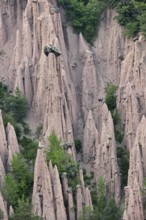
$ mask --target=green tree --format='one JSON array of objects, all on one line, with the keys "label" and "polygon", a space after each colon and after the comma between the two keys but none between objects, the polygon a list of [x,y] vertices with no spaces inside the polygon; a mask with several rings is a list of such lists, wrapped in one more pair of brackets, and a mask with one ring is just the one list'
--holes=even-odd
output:
[{"label": "green tree", "polygon": [[14,156],[11,162],[11,171],[5,176],[2,188],[2,192],[4,197],[8,203],[8,204],[13,206],[14,210],[17,207],[18,199],[26,198],[30,197],[32,191],[33,183],[33,173],[29,166],[26,162],[22,155],[19,154]]},{"label": "green tree", "polygon": [[78,138],[76,141],[75,139],[75,144],[76,152],[79,153],[81,152],[82,148],[82,144],[80,140]]},{"label": "green tree", "polygon": [[33,162],[34,165],[34,163],[36,158],[38,146],[38,141],[37,141],[34,139],[29,138],[25,136],[23,136],[23,137],[20,141],[21,147],[22,145],[22,150],[21,152],[24,158],[29,162]]},{"label": "green tree", "polygon": [[73,189],[74,190],[76,186],[79,182],[78,173],[78,166],[77,164],[72,158],[69,154],[65,153],[63,146],[61,145],[61,141],[56,135],[54,131],[50,134],[49,139],[49,144],[48,149],[46,152],[46,159],[49,167],[49,161],[51,160],[53,165],[57,165],[59,173],[59,174],[63,174],[61,173],[66,172],[67,174],[69,184]]},{"label": "green tree", "polygon": [[105,101],[107,105],[109,110],[112,111],[116,108],[116,94],[117,86],[113,85],[114,84],[109,83],[105,89],[106,94],[105,99]]},{"label": "green tree", "polygon": [[125,27],[125,35],[128,37],[132,37],[136,36],[140,31],[144,36],[146,39],[146,30],[145,26],[146,18],[146,2],[143,0],[128,0],[126,1],[119,1],[119,5],[118,3],[117,8],[118,15],[116,16],[117,20],[121,25]]},{"label": "green tree", "polygon": [[144,36],[146,40],[146,6],[145,9],[139,17],[138,17],[140,25],[140,31]]},{"label": "green tree", "polygon": [[18,184],[14,177],[10,172],[9,174],[7,174],[4,178],[4,182],[2,188],[2,193],[5,199],[8,203],[8,204],[14,206],[12,207],[16,207],[19,196],[19,193]]},{"label": "green tree", "polygon": [[61,146],[61,141],[56,135],[54,131],[50,134],[49,139],[49,145],[48,150],[46,156],[48,164],[49,164],[50,159],[52,161],[53,165],[57,165],[59,172],[60,173],[66,172],[65,171],[65,164],[67,159],[68,161],[68,155],[66,155],[64,151],[63,146]]},{"label": "green tree", "polygon": [[32,190],[33,182],[33,173],[30,168],[26,161],[21,154],[16,154],[18,155],[13,156],[13,158],[11,162],[11,172],[17,182],[18,186],[19,199],[20,198],[23,196],[26,198],[29,196]]},{"label": "green tree", "polygon": [[94,208],[92,212],[89,207],[85,207],[82,214],[81,215],[79,220],[104,220],[121,220],[122,214],[122,209],[116,205],[115,201],[109,196],[107,192],[107,188],[104,180],[103,177],[99,177],[98,182],[97,180],[97,185],[96,189],[92,195],[94,195],[94,199],[91,201],[94,201],[93,206],[94,204]]},{"label": "green tree", "polygon": [[66,12],[68,19],[76,32],[78,33],[82,32],[82,33],[87,41],[90,43],[92,43],[95,37],[97,32],[97,28],[100,20],[100,16],[106,6],[106,3],[102,1],[96,0],[59,0],[59,2],[64,8]]},{"label": "green tree", "polygon": [[15,211],[13,215],[9,217],[11,218],[8,219],[13,220],[42,220],[44,219],[40,217],[32,214],[32,207],[29,203],[28,200],[24,200],[24,198],[20,199],[22,200],[18,200],[18,206],[17,206]]},{"label": "green tree", "polygon": [[120,167],[121,179],[122,187],[125,187],[127,184],[128,175],[129,165],[129,155],[128,151],[125,147],[121,146],[118,146],[117,149],[117,154],[119,169]]},{"label": "green tree", "polygon": [[0,109],[3,109],[4,107],[4,105],[5,101],[9,94],[8,91],[6,84],[5,86],[1,81],[0,84]]},{"label": "green tree", "polygon": [[19,89],[17,88],[15,92],[15,95],[12,95],[8,97],[5,104],[5,108],[6,112],[10,112],[9,111],[13,113],[14,117],[17,122],[22,122],[23,118],[27,115],[26,114],[28,107],[27,102],[25,96],[21,93]]}]

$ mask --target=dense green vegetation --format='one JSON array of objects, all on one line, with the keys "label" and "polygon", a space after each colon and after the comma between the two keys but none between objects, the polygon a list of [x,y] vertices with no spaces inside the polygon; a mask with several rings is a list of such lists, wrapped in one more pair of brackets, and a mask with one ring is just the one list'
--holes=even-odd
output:
[{"label": "dense green vegetation", "polygon": [[37,153],[38,145],[38,141],[35,139],[29,138],[25,136],[24,135],[20,141],[21,146],[23,147],[21,152],[23,156],[27,161],[28,162],[33,162],[33,164],[34,164]]},{"label": "dense green vegetation", "polygon": [[77,33],[83,32],[82,33],[87,41],[91,43],[94,39],[96,35],[97,31],[97,28],[100,21],[100,16],[105,7],[105,3],[103,1],[97,0],[59,0],[59,3],[64,7],[68,18],[71,24]]},{"label": "dense green vegetation", "polygon": [[[37,154],[38,142],[34,139],[33,139],[28,135],[31,135],[31,131],[27,123],[26,124],[23,120],[26,114],[28,108],[26,99],[24,95],[17,88],[14,95],[10,93],[5,85],[0,82],[0,108],[2,111],[4,126],[6,127],[9,121],[14,127],[17,137],[19,143],[22,147],[21,149],[21,153],[16,155],[12,157],[10,168],[8,172],[4,178],[4,181],[1,190],[4,197],[7,202],[8,208],[11,204],[15,212],[12,217],[9,218],[12,220],[27,219],[27,220],[31,219],[36,220],[40,220],[42,219],[31,214],[31,207],[29,203],[31,200],[32,191],[33,183],[34,162]],[[39,133],[40,129],[38,132]]]},{"label": "dense green vegetation", "polygon": [[77,154],[80,153],[81,153],[82,148],[82,144],[80,140],[78,139],[76,139],[75,142],[75,146]]},{"label": "dense green vegetation", "polygon": [[18,205],[16,209],[14,214],[8,219],[11,220],[43,220],[43,218],[36,216],[32,214],[32,209],[31,205],[27,199],[26,201],[23,197],[20,201],[20,198],[18,201]]},{"label": "dense green vegetation", "polygon": [[[14,127],[18,140],[20,140],[23,129],[21,124],[26,114],[27,110],[27,102],[25,96],[21,94],[21,93],[17,87],[15,94],[16,95],[11,94],[8,90],[6,85],[5,85],[0,82],[0,108],[2,111],[4,126],[6,127],[8,122],[10,122]],[[26,122],[24,130],[26,131]]]},{"label": "dense green vegetation", "polygon": [[108,84],[105,90],[106,94],[105,99],[105,101],[107,105],[109,110],[110,110],[113,120],[114,123],[115,137],[117,144],[117,152],[118,164],[120,169],[121,177],[122,188],[127,185],[128,172],[129,166],[129,155],[127,149],[122,145],[123,139],[123,131],[122,129],[120,116],[116,108],[116,92],[117,88],[116,86],[112,84]]},{"label": "dense green vegetation", "polygon": [[19,154],[14,156],[11,162],[11,171],[5,176],[3,185],[2,190],[3,195],[6,200],[10,206],[11,204],[14,209],[17,207],[19,199],[25,198],[30,198],[32,192],[33,180],[33,172],[30,168],[26,161],[21,154]]},{"label": "dense green vegetation", "polygon": [[110,197],[107,192],[107,190],[104,179],[101,177],[100,177],[97,182],[97,186],[96,189],[92,194],[92,199],[94,207],[93,212],[89,207],[85,207],[82,214],[81,215],[79,220],[104,220],[120,220],[122,216],[122,209],[116,205],[114,199],[110,198]]},{"label": "dense green vegetation", "polygon": [[109,83],[105,89],[106,94],[105,99],[105,101],[107,105],[109,110],[110,110],[113,120],[115,127],[119,125],[121,120],[120,119],[119,113],[118,112],[116,108],[116,96],[117,86],[113,85],[114,84]]},{"label": "dense green vegetation", "polygon": [[6,85],[5,85],[0,82],[0,109],[2,109],[5,113],[9,114],[14,118],[16,122],[22,122],[22,121],[26,114],[27,110],[27,102],[25,96],[20,92],[18,88],[16,90],[14,95],[9,92]]},{"label": "dense green vegetation", "polygon": [[[8,91],[7,86],[3,84],[0,81],[0,108],[2,111],[4,126],[6,127],[9,121],[12,125],[13,125],[17,136],[17,138],[22,147],[22,152],[23,156],[27,161],[28,162],[34,162],[36,155],[38,146],[38,142],[36,140],[29,137],[28,136],[31,132],[29,127],[28,124],[23,121],[28,109],[27,102],[25,96],[20,92],[18,88],[16,90],[15,95],[13,95]],[[41,132],[42,126],[39,126],[37,130],[37,137],[39,136]]]},{"label": "dense green vegetation", "polygon": [[146,4],[145,0],[125,0],[127,1],[119,0],[58,0],[58,2],[62,5],[66,12],[68,19],[76,32],[78,33],[82,32],[86,40],[90,43],[92,43],[97,34],[97,30],[101,17],[102,11],[103,13],[106,8],[115,8],[118,13],[117,17],[116,18],[120,25],[124,26],[125,30],[125,35],[128,37],[132,37],[136,36],[138,32],[140,32],[146,37]]},{"label": "dense green vegetation", "polygon": [[119,1],[117,8],[118,16],[116,17],[119,23],[120,24],[125,27],[125,32],[126,36],[131,37],[137,36],[135,35],[139,32],[141,32],[146,38],[146,2],[143,0],[129,0],[125,1]]},{"label": "dense green vegetation", "polygon": [[60,174],[65,173],[63,172],[67,173],[67,175],[69,186],[71,186],[74,191],[76,186],[79,182],[78,171],[78,164],[74,161],[70,155],[65,152],[63,146],[61,145],[61,141],[57,136],[54,131],[50,134],[49,139],[49,144],[48,149],[46,153],[46,157],[48,165],[49,167],[49,161],[51,160],[53,165],[57,165],[59,173]]},{"label": "dense green vegetation", "polygon": [[127,184],[128,175],[129,163],[129,154],[126,148],[122,146],[119,145],[117,148],[117,152],[118,164],[120,168],[121,178],[121,183],[122,187],[126,186]]}]

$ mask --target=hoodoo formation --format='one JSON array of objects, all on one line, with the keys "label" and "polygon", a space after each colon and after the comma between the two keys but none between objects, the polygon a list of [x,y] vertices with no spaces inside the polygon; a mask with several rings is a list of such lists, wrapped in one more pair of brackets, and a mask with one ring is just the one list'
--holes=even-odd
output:
[{"label": "hoodoo formation", "polygon": [[125,1],[115,0],[104,1],[96,0],[0,0],[0,7],[0,220],[103,220],[146,220],[146,107],[146,1],[130,0]]}]

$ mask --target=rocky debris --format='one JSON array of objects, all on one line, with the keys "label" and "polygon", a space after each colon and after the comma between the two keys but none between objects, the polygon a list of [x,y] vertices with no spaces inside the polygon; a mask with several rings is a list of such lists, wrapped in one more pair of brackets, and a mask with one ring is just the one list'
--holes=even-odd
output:
[{"label": "rocky debris", "polygon": [[13,156],[14,155],[20,152],[20,151],[16,135],[14,128],[9,122],[6,129],[7,138],[8,148],[8,164],[10,167],[11,160]]},{"label": "rocky debris", "polygon": [[44,150],[43,148],[39,148],[37,154],[35,165],[34,175],[34,179],[33,194],[32,198],[33,212],[38,215],[43,217],[47,220],[56,220],[55,213],[54,203],[52,186],[51,184],[50,175],[45,159],[44,154]]}]

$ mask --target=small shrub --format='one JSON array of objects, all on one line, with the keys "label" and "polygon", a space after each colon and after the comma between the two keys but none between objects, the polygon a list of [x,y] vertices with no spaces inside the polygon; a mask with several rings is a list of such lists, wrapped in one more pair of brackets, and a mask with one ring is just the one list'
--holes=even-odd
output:
[{"label": "small shrub", "polygon": [[34,164],[36,158],[38,146],[38,142],[34,139],[28,138],[25,136],[23,136],[23,137],[20,141],[21,146],[23,147],[22,150],[23,157],[29,162],[31,161]]},{"label": "small shrub", "polygon": [[117,110],[118,109],[113,109],[115,110],[111,110],[112,118],[113,118],[113,122],[115,126],[119,125],[121,123],[121,119],[119,114]]},{"label": "small shrub", "polygon": [[25,135],[29,135],[31,132],[31,131],[28,124],[24,122],[22,122],[23,130],[23,131]]},{"label": "small shrub", "polygon": [[37,128],[35,134],[37,139],[38,138],[39,140],[39,136],[40,137],[42,133],[43,125],[41,123]]},{"label": "small shrub", "polygon": [[138,34],[139,30],[139,24],[136,20],[135,22],[131,22],[127,23],[127,25],[125,27],[125,33],[126,37],[131,38],[132,36],[132,38],[136,36]]},{"label": "small shrub", "polygon": [[117,149],[117,153],[118,163],[120,169],[121,177],[122,187],[126,186],[127,184],[128,175],[129,165],[129,154],[125,147],[121,146],[120,145]]},{"label": "small shrub", "polygon": [[82,144],[80,140],[78,139],[76,140],[75,141],[75,146],[77,154],[81,152],[82,146]]},{"label": "small shrub", "polygon": [[1,81],[0,83],[0,109],[4,110],[2,109],[4,109],[5,101],[9,94],[8,95],[8,90],[6,85],[4,85]]},{"label": "small shrub", "polygon": [[115,138],[117,142],[121,144],[123,141],[124,134],[123,133],[122,129],[120,127],[120,126],[116,128],[115,131]]},{"label": "small shrub", "polygon": [[107,105],[109,110],[111,111],[115,109],[116,107],[116,94],[117,86],[113,85],[114,84],[109,83],[106,88],[105,91],[106,92],[105,101]]},{"label": "small shrub", "polygon": [[118,143],[122,143],[123,139],[123,133],[121,123],[121,119],[119,114],[116,108],[116,93],[117,87],[114,85],[110,83],[109,83],[106,88],[105,91],[106,92],[105,101],[111,113],[114,125],[115,134],[115,138]]}]

